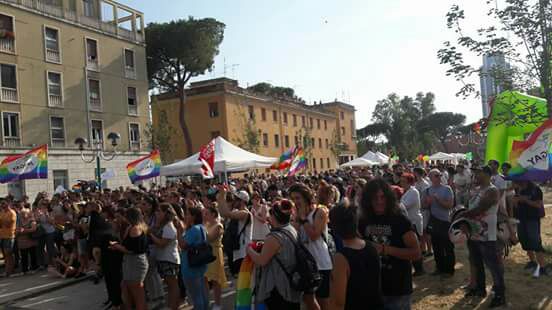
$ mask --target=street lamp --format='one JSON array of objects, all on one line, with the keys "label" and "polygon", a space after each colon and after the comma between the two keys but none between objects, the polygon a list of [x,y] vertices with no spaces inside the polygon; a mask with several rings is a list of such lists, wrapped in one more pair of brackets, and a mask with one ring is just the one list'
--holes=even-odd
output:
[{"label": "street lamp", "polygon": [[85,153],[84,155],[85,148],[84,146],[88,143],[87,139],[81,137],[75,138],[75,144],[77,145],[80,152],[81,158],[85,163],[91,163],[96,161],[96,174],[97,184],[101,190],[102,179],[101,181],[101,167],[100,160],[102,159],[108,161],[113,160],[117,155],[116,148],[121,137],[119,133],[112,132],[108,134],[107,139],[111,141],[112,148],[114,149],[110,152],[105,152],[104,147],[103,140],[92,141],[92,149],[91,147],[92,154],[92,158],[86,158]]}]

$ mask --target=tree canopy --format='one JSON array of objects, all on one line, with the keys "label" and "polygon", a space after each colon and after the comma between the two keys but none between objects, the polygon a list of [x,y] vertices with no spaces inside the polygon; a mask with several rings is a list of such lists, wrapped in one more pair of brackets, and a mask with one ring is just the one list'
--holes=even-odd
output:
[{"label": "tree canopy", "polygon": [[419,121],[418,130],[425,132],[430,132],[437,138],[444,148],[445,152],[448,152],[448,148],[446,142],[450,135],[455,134],[458,130],[464,123],[466,119],[465,115],[455,113],[451,112],[438,112],[429,115]]},{"label": "tree canopy", "polygon": [[249,90],[261,94],[274,97],[282,97],[292,99],[301,99],[296,96],[294,89],[289,87],[275,86],[269,83],[261,82],[251,86],[247,88]]}]

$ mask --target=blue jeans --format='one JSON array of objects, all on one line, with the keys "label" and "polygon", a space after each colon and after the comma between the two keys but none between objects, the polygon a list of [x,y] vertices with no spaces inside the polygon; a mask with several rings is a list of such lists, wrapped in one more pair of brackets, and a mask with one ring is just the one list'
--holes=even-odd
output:
[{"label": "blue jeans", "polygon": [[496,241],[478,241],[468,240],[469,258],[471,266],[475,272],[476,289],[481,290],[485,290],[485,266],[488,268],[493,278],[493,289],[496,296],[504,296],[505,292],[504,271],[504,266],[502,258],[502,253],[498,250]]},{"label": "blue jeans", "polygon": [[387,310],[410,310],[411,308],[411,295],[404,295],[402,296],[384,296],[384,309]]},{"label": "blue jeans", "polygon": [[207,292],[205,285],[205,280],[203,276],[199,277],[194,277],[190,278],[184,277],[183,279],[186,289],[188,296],[190,297],[194,307],[193,310],[208,310],[209,306],[209,302]]}]

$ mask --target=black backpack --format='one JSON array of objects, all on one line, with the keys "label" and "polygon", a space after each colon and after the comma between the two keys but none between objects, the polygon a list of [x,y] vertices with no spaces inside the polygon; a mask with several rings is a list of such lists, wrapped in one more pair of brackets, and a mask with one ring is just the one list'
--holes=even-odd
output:
[{"label": "black backpack", "polygon": [[294,244],[295,260],[295,264],[291,270],[291,271],[286,270],[283,264],[277,256],[274,257],[279,265],[287,276],[291,288],[299,292],[312,292],[316,290],[322,282],[322,278],[315,260],[311,253],[308,250],[300,241],[294,239],[288,232],[283,229],[277,230],[280,231]]},{"label": "black backpack", "polygon": [[240,246],[240,238],[251,221],[251,216],[249,216],[246,221],[245,225],[239,231],[239,220],[231,219],[225,229],[222,241],[223,246],[226,253],[231,252],[235,250],[239,250]]}]

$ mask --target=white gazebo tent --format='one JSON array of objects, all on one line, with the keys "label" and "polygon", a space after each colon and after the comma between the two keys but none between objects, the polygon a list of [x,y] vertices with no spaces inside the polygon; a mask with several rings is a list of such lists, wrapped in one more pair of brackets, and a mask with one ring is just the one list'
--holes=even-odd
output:
[{"label": "white gazebo tent", "polygon": [[389,164],[389,160],[390,160],[389,156],[386,155],[380,152],[376,152],[376,156],[379,158],[383,165],[384,164]]},{"label": "white gazebo tent", "polygon": [[455,161],[456,159],[456,157],[454,155],[441,152],[439,152],[429,156],[429,160],[432,161]]},{"label": "white gazebo tent", "polygon": [[[277,161],[277,158],[261,156],[242,149],[232,144],[219,136],[215,140],[215,159],[214,174],[246,171],[250,169],[259,168],[267,168]],[[199,152],[189,157],[180,161],[161,167],[160,176],[177,176],[201,174],[201,162],[198,160]]]},{"label": "white gazebo tent", "polygon": [[376,162],[374,162],[364,158],[360,157],[353,160],[343,164],[339,167],[371,167],[379,164]]}]

